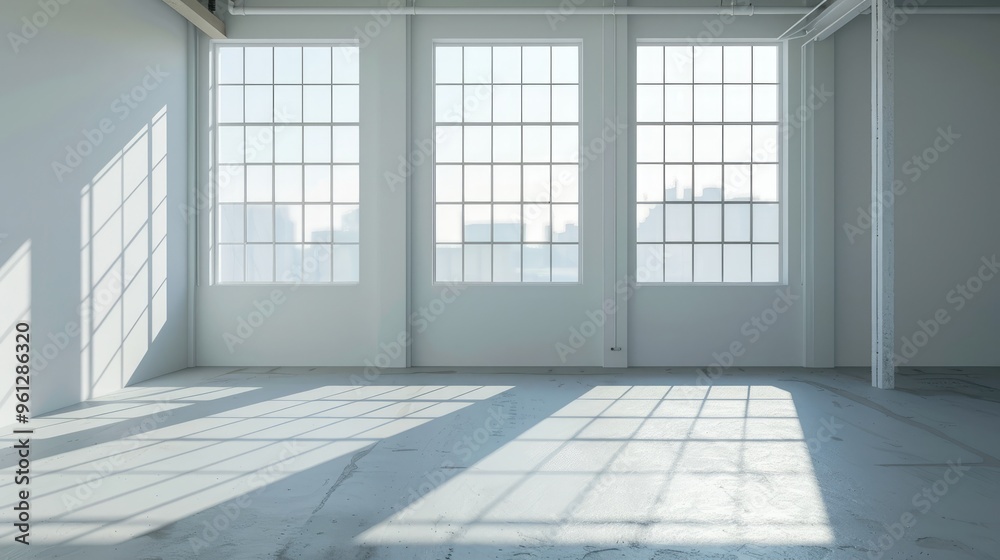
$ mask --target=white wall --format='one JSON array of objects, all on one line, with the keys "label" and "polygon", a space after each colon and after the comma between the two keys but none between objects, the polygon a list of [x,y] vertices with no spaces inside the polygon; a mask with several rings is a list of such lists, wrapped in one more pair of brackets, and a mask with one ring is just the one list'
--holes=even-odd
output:
[{"label": "white wall", "polygon": [[[0,340],[0,351],[6,364],[14,353],[12,330],[16,321],[30,321],[33,362],[31,388],[32,414],[38,414],[119,389],[126,385],[187,366],[186,227],[181,209],[186,202],[187,149],[186,136],[186,83],[187,23],[160,0],[103,0],[99,2],[8,0],[0,4],[4,40],[0,47],[0,122],[4,122],[0,138]],[[0,424],[12,419],[14,377],[10,374],[0,386]],[[27,27],[22,17],[43,25]],[[80,156],[69,156],[66,150],[79,150]],[[55,171],[54,162],[66,166]]]},{"label": "white wall", "polygon": [[[1000,180],[996,174],[997,135],[1000,125],[996,91],[1000,90],[1000,69],[993,57],[1000,48],[1000,18],[993,16],[913,16],[896,33],[895,131],[896,145],[896,175],[905,190],[895,201],[896,330],[897,353],[903,351],[903,336],[912,341],[921,321],[929,321],[938,310],[943,310],[947,321],[905,365],[916,366],[1000,366],[997,334],[1000,330],[1000,277],[986,282],[974,299],[957,309],[964,296],[950,292],[979,272],[982,258],[1000,254],[1000,230],[997,226],[997,210],[1000,206]],[[836,361],[838,366],[862,366],[870,363],[870,272],[871,240],[868,229],[849,240],[844,224],[858,225],[859,209],[870,208],[870,18],[862,16],[838,32],[836,39],[836,228]],[[911,160],[933,147],[939,128],[961,135],[923,171]]]}]

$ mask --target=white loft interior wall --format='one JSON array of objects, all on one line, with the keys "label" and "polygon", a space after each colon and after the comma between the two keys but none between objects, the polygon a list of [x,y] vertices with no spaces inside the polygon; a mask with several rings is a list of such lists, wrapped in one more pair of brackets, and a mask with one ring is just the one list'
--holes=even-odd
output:
[{"label": "white loft interior wall", "polygon": [[[32,414],[38,414],[118,390],[128,384],[187,367],[187,239],[185,217],[187,174],[187,24],[160,0],[109,0],[100,2],[44,2],[2,2],[0,12],[5,31],[0,63],[5,77],[0,87],[2,194],[0,222],[0,345],[13,351],[13,324],[24,319],[30,322],[32,349]],[[0,413],[13,415],[13,394],[0,395]]]},{"label": "white loft interior wall", "polygon": [[[977,279],[998,274],[984,264],[1000,252],[1000,231],[996,226],[996,208],[1000,207],[1000,182],[995,175],[995,140],[1000,121],[993,92],[1000,88],[1000,70],[985,60],[1000,47],[995,16],[916,16],[909,17],[896,31],[895,80],[896,176],[901,194],[895,198],[896,223],[896,350],[909,366],[996,366],[1000,360],[995,334],[1000,331],[1000,278]],[[870,19],[863,15],[836,33],[836,359],[837,366],[867,366],[870,362],[870,298],[871,240],[866,218],[870,204]]]}]

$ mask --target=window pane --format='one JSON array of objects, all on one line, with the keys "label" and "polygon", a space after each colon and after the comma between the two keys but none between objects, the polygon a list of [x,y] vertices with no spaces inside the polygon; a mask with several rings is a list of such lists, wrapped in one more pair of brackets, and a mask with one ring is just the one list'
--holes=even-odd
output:
[{"label": "window pane", "polygon": [[462,282],[462,245],[447,245],[439,244],[436,246],[435,265],[435,278],[440,282]]},{"label": "window pane", "polygon": [[333,206],[333,241],[337,243],[358,243],[360,231],[359,209],[359,205],[344,205],[338,204]]},{"label": "window pane", "polygon": [[514,46],[495,46],[492,51],[493,61],[493,82],[515,84],[521,82],[521,51],[520,47]]},{"label": "window pane", "polygon": [[359,245],[355,244],[343,245],[339,244],[332,247],[333,282],[358,282],[360,277],[360,254]]},{"label": "window pane", "polygon": [[726,85],[724,88],[724,120],[728,122],[748,122],[752,120],[752,103],[753,103],[751,86],[747,85]]},{"label": "window pane", "polygon": [[523,282],[549,282],[551,278],[550,273],[550,245],[523,245]]},{"label": "window pane", "polygon": [[748,83],[752,81],[751,71],[752,65],[752,60],[751,47],[747,46],[726,46],[724,49],[724,80],[728,83]]},{"label": "window pane", "polygon": [[464,280],[467,282],[490,282],[492,279],[492,258],[490,245],[464,245]]},{"label": "window pane", "polygon": [[302,276],[302,245],[277,245],[275,248],[275,266],[276,280],[280,282],[296,282],[301,280]]},{"label": "window pane", "polygon": [[303,86],[303,93],[304,96],[303,105],[304,122],[326,123],[331,121],[332,99],[332,91],[331,86],[324,85],[320,86]]},{"label": "window pane", "polygon": [[243,83],[243,47],[220,47],[218,65],[219,69],[218,74],[218,83],[222,84],[233,83]]},{"label": "window pane", "polygon": [[552,245],[552,282],[577,282],[579,273],[579,264],[578,245]]},{"label": "window pane", "polygon": [[655,202],[662,201],[664,196],[664,168],[662,165],[650,164],[639,164],[636,170],[636,198],[638,202]]},{"label": "window pane", "polygon": [[251,166],[246,168],[246,176],[247,202],[272,202],[272,166]]},{"label": "window pane", "polygon": [[303,271],[303,282],[308,283],[326,283],[331,281],[331,247],[327,244],[310,244],[304,246]]},{"label": "window pane", "polygon": [[502,86],[498,85],[493,87],[493,110],[492,117],[494,122],[517,122],[521,121],[521,85],[516,85]]},{"label": "window pane", "polygon": [[545,165],[528,165],[523,168],[523,177],[524,185],[523,194],[525,202],[546,202],[550,200],[551,186],[550,180],[551,176],[551,171],[549,166]]},{"label": "window pane", "polygon": [[305,206],[303,225],[305,241],[313,243],[328,242],[332,241],[331,211],[328,205],[322,205],[310,204]]},{"label": "window pane", "polygon": [[303,138],[303,127],[299,126],[275,126],[275,161],[279,163],[297,163],[303,160],[302,146]]},{"label": "window pane", "polygon": [[462,162],[462,127],[458,126],[438,126],[435,139],[435,156],[437,162],[458,163]]},{"label": "window pane", "polygon": [[579,170],[577,165],[552,165],[552,172],[551,199],[555,202],[578,202],[579,198]]},{"label": "window pane", "polygon": [[778,121],[778,90],[776,85],[753,85],[753,121]]},{"label": "window pane", "polygon": [[487,242],[491,241],[491,207],[487,204],[465,204],[464,209],[464,242]]},{"label": "window pane", "polygon": [[779,206],[776,204],[753,204],[753,242],[772,242],[777,243],[779,240]]},{"label": "window pane", "polygon": [[272,70],[273,64],[271,47],[247,47],[244,49],[245,65],[245,83],[252,84],[268,84],[272,83]]},{"label": "window pane", "polygon": [[636,132],[637,138],[636,143],[637,161],[644,162],[662,163],[664,160],[664,132],[662,126],[645,126],[641,125],[636,127]]},{"label": "window pane", "polygon": [[476,163],[489,163],[491,160],[491,127],[487,126],[468,126],[464,128],[464,161]]},{"label": "window pane", "polygon": [[743,125],[726,125],[724,128],[724,145],[723,154],[724,160],[728,163],[742,163],[751,161],[751,127]]},{"label": "window pane", "polygon": [[722,199],[722,165],[696,165],[694,168],[694,174],[695,188],[694,193],[696,201],[718,201]]},{"label": "window pane", "polygon": [[669,125],[664,127],[665,131],[665,161],[670,162],[688,162],[692,161],[693,153],[693,129],[691,126],[679,125]]},{"label": "window pane", "polygon": [[223,123],[238,123],[243,122],[244,86],[219,86],[218,111],[218,122]]},{"label": "window pane", "polygon": [[751,282],[751,246],[747,244],[742,244],[738,245],[724,245],[724,274],[723,281],[728,282]]},{"label": "window pane", "polygon": [[778,128],[774,125],[753,125],[753,162],[776,162],[778,151]]},{"label": "window pane", "polygon": [[730,242],[749,242],[751,238],[750,204],[727,204],[724,209],[725,231],[725,241]]},{"label": "window pane", "polygon": [[776,202],[778,199],[778,165],[767,165],[755,164],[753,167],[752,184],[754,201],[759,201]]},{"label": "window pane", "polygon": [[660,204],[639,204],[637,208],[636,218],[637,222],[636,238],[638,243],[649,242],[659,242],[663,241],[664,227],[664,205]]},{"label": "window pane", "polygon": [[727,201],[750,201],[751,185],[750,165],[726,165],[724,170],[725,180],[725,197]]},{"label": "window pane", "polygon": [[470,86],[464,86],[463,102],[465,122],[491,122],[492,113],[492,86],[485,84]]},{"label": "window pane", "polygon": [[722,160],[722,127],[717,125],[699,125],[694,127],[694,162],[718,162]]},{"label": "window pane", "polygon": [[436,218],[435,223],[436,233],[435,238],[437,242],[454,243],[462,243],[462,230],[463,226],[462,209],[462,205],[444,204],[438,204],[436,208]]},{"label": "window pane", "polygon": [[360,83],[360,54],[359,47],[355,46],[341,46],[333,48],[333,81],[337,84],[356,84]]},{"label": "window pane", "polygon": [[487,165],[471,165],[464,168],[464,200],[467,202],[489,202],[491,198],[491,168]]},{"label": "window pane", "polygon": [[693,48],[694,64],[694,81],[698,83],[722,83],[723,47],[719,46],[696,46]]},{"label": "window pane", "polygon": [[669,242],[686,241],[691,241],[692,237],[692,204],[669,204],[665,206],[665,240]]},{"label": "window pane", "polygon": [[551,211],[550,204],[538,203],[532,204],[525,204],[523,208],[524,238],[525,242],[547,242],[551,241]]},{"label": "window pane", "polygon": [[244,281],[244,245],[223,245],[219,247],[220,251],[220,265],[219,278],[220,282],[240,282]]},{"label": "window pane", "polygon": [[331,160],[331,126],[308,126],[304,128],[304,162],[309,163],[329,163]]},{"label": "window pane", "polygon": [[693,91],[693,86],[687,85],[668,85],[664,86],[665,106],[664,113],[666,122],[690,122],[693,118],[693,106],[694,102]]},{"label": "window pane", "polygon": [[639,122],[662,122],[664,113],[664,86],[660,85],[637,85],[636,95],[637,99],[636,104],[636,120]]},{"label": "window pane", "polygon": [[274,246],[269,244],[267,245],[247,245],[247,252],[246,261],[247,267],[246,278],[247,282],[270,282],[274,280]]},{"label": "window pane", "polygon": [[303,201],[302,194],[303,175],[302,166],[298,165],[280,165],[275,167],[275,200],[278,202],[299,202]]},{"label": "window pane", "polygon": [[453,47],[437,46],[435,49],[435,79],[436,83],[460,84],[462,81],[462,47]]},{"label": "window pane", "polygon": [[576,204],[557,204],[552,206],[552,219],[553,241],[558,242],[577,242],[579,238],[579,231],[578,208]]},{"label": "window pane", "polygon": [[517,204],[498,204],[493,206],[493,240],[496,242],[517,242],[521,240],[521,205]]},{"label": "window pane", "polygon": [[331,84],[332,69],[331,49],[328,47],[304,47],[303,51],[304,83],[313,84]]},{"label": "window pane", "polygon": [[693,54],[692,47],[688,46],[670,46],[664,47],[665,83],[692,83],[693,77],[692,69],[693,65]]},{"label": "window pane", "polygon": [[699,244],[694,246],[694,271],[693,280],[696,282],[720,282],[722,279],[722,264],[721,245],[715,244]]},{"label": "window pane", "polygon": [[273,242],[273,218],[272,207],[269,205],[249,205],[246,207],[247,217],[247,242],[253,243],[260,242],[268,243]]},{"label": "window pane", "polygon": [[691,200],[693,184],[692,179],[692,166],[688,165],[665,165],[664,170],[665,200],[669,201],[680,200]]},{"label": "window pane", "polygon": [[355,165],[335,165],[332,169],[332,178],[333,202],[349,202],[358,203],[360,200],[360,186],[359,167]]},{"label": "window pane", "polygon": [[455,165],[439,165],[436,167],[435,188],[435,198],[436,202],[461,202],[462,198],[462,167]]},{"label": "window pane", "polygon": [[521,170],[520,166],[512,166],[508,165],[500,166],[493,166],[493,201],[521,201]]},{"label": "window pane", "polygon": [[694,240],[697,242],[716,241],[721,241],[722,237],[722,217],[721,206],[713,204],[711,205],[700,204],[695,206],[695,236]]},{"label": "window pane", "polygon": [[578,55],[579,47],[575,46],[553,46],[551,51],[552,61],[552,79],[553,83],[579,83],[578,74],[579,66]]},{"label": "window pane", "polygon": [[550,47],[546,46],[523,46],[522,67],[523,74],[522,79],[523,83],[550,83],[551,78],[550,67]]},{"label": "window pane", "polygon": [[687,244],[682,245],[672,244],[665,245],[664,259],[665,263],[664,268],[665,282],[692,282],[692,246]]},{"label": "window pane", "polygon": [[663,47],[659,46],[637,46],[636,68],[637,80],[640,83],[663,83],[664,74],[663,51]]},{"label": "window pane", "polygon": [[244,180],[244,166],[237,166],[228,165],[220,167],[217,181],[219,202],[223,203],[228,202],[243,202],[245,185]]},{"label": "window pane", "polygon": [[778,69],[777,65],[778,57],[778,50],[776,46],[753,46],[753,81],[764,83],[777,83]]},{"label": "window pane", "polygon": [[307,165],[305,168],[305,196],[304,198],[306,202],[331,202],[331,170],[329,165]]},{"label": "window pane", "polygon": [[266,123],[273,122],[273,100],[272,95],[273,91],[272,86],[245,86],[245,122],[257,122]]},{"label": "window pane", "polygon": [[521,246],[517,244],[493,245],[493,282],[521,282]]},{"label": "window pane", "polygon": [[244,162],[244,131],[243,127],[237,126],[226,126],[219,128],[217,137],[218,147],[219,162],[223,164],[230,163],[240,163]]},{"label": "window pane", "polygon": [[550,151],[550,127],[544,126],[524,126],[522,129],[523,133],[522,150],[522,161],[527,162],[549,162],[551,158]]},{"label": "window pane", "polygon": [[664,246],[660,244],[638,244],[636,258],[636,277],[639,282],[662,282],[664,279]]},{"label": "window pane", "polygon": [[550,111],[551,97],[550,85],[526,85],[522,87],[522,120],[525,122],[547,122],[551,121]]},{"label": "window pane", "polygon": [[220,208],[219,238],[221,243],[242,243],[244,240],[244,205],[222,204]]},{"label": "window pane", "polygon": [[274,106],[275,122],[284,123],[295,123],[302,122],[303,102],[303,91],[302,86],[275,86],[274,97]]},{"label": "window pane", "polygon": [[281,204],[275,206],[275,240],[278,242],[302,242],[303,233],[303,209],[301,205],[295,204]]},{"label": "window pane", "polygon": [[273,160],[273,152],[274,136],[273,127],[269,126],[248,126],[245,128],[246,138],[246,161],[254,163],[271,163]]},{"label": "window pane", "polygon": [[552,120],[555,122],[577,122],[579,118],[579,113],[578,105],[579,97],[578,86],[574,85],[556,85],[552,87]]},{"label": "window pane", "polygon": [[482,47],[477,46],[471,47],[468,46],[464,48],[464,71],[463,82],[467,84],[472,84],[491,83],[492,79],[492,56],[491,47],[486,46]]},{"label": "window pane", "polygon": [[335,163],[358,163],[360,156],[360,132],[358,126],[335,126],[333,129],[333,146],[332,161]]},{"label": "window pane", "polygon": [[722,104],[723,100],[722,91],[722,87],[717,85],[696,85],[694,88],[694,121],[699,122],[718,122],[722,120]]},{"label": "window pane", "polygon": [[552,161],[563,163],[576,163],[579,158],[579,139],[577,126],[563,125],[552,126]]},{"label": "window pane", "polygon": [[274,81],[277,84],[298,84],[302,82],[302,49],[299,47],[276,47],[274,50],[274,70],[275,74]]},{"label": "window pane", "polygon": [[359,114],[360,102],[360,97],[359,86],[353,85],[338,85],[333,87],[333,122],[356,123],[360,120]]},{"label": "window pane", "polygon": [[458,85],[437,85],[435,92],[435,118],[436,122],[461,122],[463,114],[462,99],[462,86]]},{"label": "window pane", "polygon": [[780,254],[778,245],[753,245],[753,264],[752,279],[756,282],[780,282]]},{"label": "window pane", "polygon": [[493,161],[503,163],[515,163],[520,161],[521,157],[521,129],[517,126],[496,126],[492,127],[493,139]]}]

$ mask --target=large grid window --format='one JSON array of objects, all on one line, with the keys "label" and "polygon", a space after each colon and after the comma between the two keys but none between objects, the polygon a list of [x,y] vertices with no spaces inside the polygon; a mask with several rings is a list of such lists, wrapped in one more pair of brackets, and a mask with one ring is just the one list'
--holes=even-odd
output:
[{"label": "large grid window", "polygon": [[636,61],[636,211],[637,273],[642,282],[779,282],[780,271],[779,60],[777,45],[674,46],[666,45],[638,45]]},{"label": "large grid window", "polygon": [[579,271],[579,166],[579,114],[578,45],[437,45],[435,49],[435,157],[434,204],[435,278],[437,282],[577,282]]},{"label": "large grid window", "polygon": [[221,283],[351,283],[359,281],[359,79],[357,46],[222,46],[218,47],[216,96],[217,183],[216,245],[217,281]]}]

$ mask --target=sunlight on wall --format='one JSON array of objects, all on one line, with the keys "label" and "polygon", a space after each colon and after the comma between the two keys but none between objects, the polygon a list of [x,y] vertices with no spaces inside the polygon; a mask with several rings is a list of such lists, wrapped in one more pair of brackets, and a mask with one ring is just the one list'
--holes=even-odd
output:
[{"label": "sunlight on wall", "polygon": [[166,110],[164,106],[81,191],[81,387],[83,400],[123,388],[129,382],[166,320],[166,165]]},{"label": "sunlight on wall", "polygon": [[[121,428],[112,440],[34,459],[31,467],[46,474],[33,481],[32,544],[117,544],[190,517],[212,507],[247,495],[252,502],[255,490],[339,458],[509,390],[511,386],[329,386],[291,393],[286,388],[236,387],[139,387],[116,393],[106,404],[47,416],[35,426],[36,439],[49,439],[92,428],[107,431],[113,423],[131,420],[132,429]],[[13,478],[0,480],[0,511],[11,511],[7,497],[14,496]],[[0,539],[8,542],[14,529],[9,522],[0,524]]]},{"label": "sunlight on wall", "polygon": [[[16,326],[19,322],[30,322],[31,298],[31,240],[24,242],[0,267],[0,348],[13,353],[15,348]],[[13,356],[3,356],[10,365],[9,381],[0,385],[0,412],[1,424],[11,421],[14,417],[14,406],[16,402],[14,395]]]},{"label": "sunlight on wall", "polygon": [[667,543],[675,545],[772,544],[830,544],[834,538],[794,404],[788,391],[766,386],[598,386],[396,514],[361,534],[356,541],[363,545],[411,543],[516,544],[528,541],[560,544]]}]

